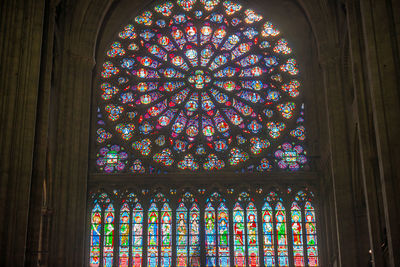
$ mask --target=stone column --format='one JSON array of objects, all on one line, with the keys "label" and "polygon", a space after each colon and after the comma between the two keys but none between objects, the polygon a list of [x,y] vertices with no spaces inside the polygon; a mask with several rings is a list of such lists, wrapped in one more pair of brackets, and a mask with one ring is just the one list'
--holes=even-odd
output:
[{"label": "stone column", "polygon": [[363,40],[365,48],[364,56],[366,67],[366,82],[372,103],[372,113],[376,144],[382,194],[387,242],[387,249],[390,266],[400,266],[400,229],[399,225],[400,217],[400,169],[398,165],[400,161],[400,123],[400,87],[399,24],[398,14],[399,4],[391,1],[382,1],[372,0],[370,1],[360,1],[361,20],[363,32]]},{"label": "stone column", "polygon": [[357,260],[356,241],[354,218],[354,212],[352,202],[351,179],[351,173],[349,147],[349,142],[347,134],[347,115],[344,105],[345,101],[342,89],[339,64],[338,51],[331,47],[319,47],[325,54],[320,54],[321,64],[324,78],[325,102],[328,116],[327,116],[330,153],[326,156],[330,159],[330,169],[325,171],[327,175],[332,177],[332,183],[334,202],[338,251],[338,266],[357,266]]},{"label": "stone column", "polygon": [[31,180],[36,121],[36,115],[41,58],[44,6],[45,0],[11,0],[1,2],[0,7],[1,20],[0,25],[0,42],[1,46],[0,65],[0,97],[1,101],[0,124],[1,159],[0,164],[0,255],[0,266],[24,266]]}]

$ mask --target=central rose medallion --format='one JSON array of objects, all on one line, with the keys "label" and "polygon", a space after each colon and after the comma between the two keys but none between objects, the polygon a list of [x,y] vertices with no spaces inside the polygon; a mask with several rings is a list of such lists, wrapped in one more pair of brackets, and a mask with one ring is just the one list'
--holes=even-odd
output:
[{"label": "central rose medallion", "polygon": [[209,84],[211,81],[211,77],[208,72],[201,70],[196,70],[195,72],[194,70],[188,78],[188,80],[191,85],[192,86],[197,89],[203,89],[209,86]]}]

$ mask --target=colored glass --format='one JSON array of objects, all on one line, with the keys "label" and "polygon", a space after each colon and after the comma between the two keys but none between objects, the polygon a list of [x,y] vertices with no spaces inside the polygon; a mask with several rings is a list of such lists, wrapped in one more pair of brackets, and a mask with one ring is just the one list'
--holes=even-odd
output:
[{"label": "colored glass", "polygon": [[89,254],[90,260],[90,265],[91,267],[95,267],[100,266],[100,247],[101,225],[101,221],[102,223],[101,214],[101,208],[99,204],[96,204],[92,210],[91,215],[91,225],[90,246],[90,250]]},{"label": "colored glass", "polygon": [[[99,73],[99,84],[98,125],[95,129],[97,136],[97,171],[109,173],[121,172],[142,173],[176,171],[217,171],[225,168],[262,171],[276,169],[299,170],[308,163],[305,153],[298,157],[300,161],[288,163],[287,151],[276,154],[283,142],[294,142],[304,148],[305,128],[300,122],[304,120],[303,109],[299,110],[300,83],[296,77],[300,69],[287,40],[280,37],[280,31],[256,11],[234,1],[206,0],[174,0],[155,4],[150,8],[139,13],[130,24],[121,29],[116,40],[110,44],[106,52],[107,59],[102,63]],[[250,146],[236,141],[239,135],[248,140],[253,140]],[[163,135],[171,139],[160,142]],[[198,147],[207,142],[199,154]],[[119,145],[120,151],[109,149]],[[135,160],[126,160],[131,154]],[[261,157],[249,157],[250,153]],[[153,148],[155,144],[161,148]]]},{"label": "colored glass", "polygon": [[133,210],[132,229],[132,242],[131,240],[132,248],[132,255],[131,260],[132,262],[132,266],[137,267],[141,267],[143,262],[142,258],[143,248],[143,210],[140,204],[138,202]]},{"label": "colored glass", "polygon": [[114,251],[114,218],[115,214],[113,205],[109,204],[104,213],[104,228],[103,249],[103,266],[107,267],[111,267],[113,266],[114,254],[113,249]]},{"label": "colored glass", "polygon": [[288,250],[286,220],[286,214],[285,209],[282,204],[283,203],[278,202],[275,208],[275,218],[276,228],[277,244],[278,250],[277,248],[278,263],[277,261],[278,266],[288,266],[289,262],[288,261]]},{"label": "colored glass", "polygon": [[310,202],[306,202],[304,210],[305,214],[306,241],[308,243],[306,244],[308,261],[308,266],[319,266],[318,257],[317,236],[316,232],[316,228],[315,211],[313,206]]},{"label": "colored glass", "polygon": [[294,265],[297,266],[304,266],[304,251],[303,246],[302,221],[302,217],[301,210],[297,203],[293,201],[291,208],[291,215],[292,235],[293,249]]},{"label": "colored glass", "polygon": [[263,219],[262,224],[263,222],[263,236],[264,234],[263,240],[264,262],[265,266],[272,267],[276,266],[275,259],[275,243],[273,222],[273,218],[274,218],[272,209],[269,203],[267,202],[266,201],[262,209]]}]

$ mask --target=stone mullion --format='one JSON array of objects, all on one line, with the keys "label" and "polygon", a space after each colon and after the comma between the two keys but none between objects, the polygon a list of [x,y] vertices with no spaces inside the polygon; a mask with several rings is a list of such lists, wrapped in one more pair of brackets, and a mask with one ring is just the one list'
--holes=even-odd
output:
[{"label": "stone mullion", "polygon": [[226,203],[229,204],[230,204],[231,208],[227,205],[228,206],[229,222],[229,243],[230,255],[229,253],[230,259],[230,265],[233,266],[234,266],[235,262],[234,243],[235,238],[234,225],[234,213],[233,209],[235,205],[235,202],[233,198],[232,197],[230,203]]},{"label": "stone mullion", "polygon": [[206,266],[206,258],[207,254],[206,247],[205,226],[206,228],[205,221],[205,214],[206,200],[203,196],[199,196],[199,205],[200,215],[199,220],[200,218],[199,224],[200,230],[199,228],[200,235],[199,239],[200,245],[200,260],[201,266]]},{"label": "stone mullion", "polygon": [[273,229],[273,234],[272,239],[273,237],[274,254],[275,262],[275,266],[279,266],[278,249],[278,238],[276,224],[276,201],[267,202],[270,204],[271,208],[272,218],[271,217]]},{"label": "stone mullion", "polygon": [[119,265],[119,259],[120,239],[121,237],[120,232],[120,213],[122,205],[121,199],[119,198],[117,198],[114,203],[115,214],[114,215],[114,243],[113,254],[114,252],[113,259],[113,265]]},{"label": "stone mullion", "polygon": [[400,264],[400,256],[398,252],[400,248],[400,230],[397,223],[400,219],[400,208],[398,191],[400,190],[400,185],[398,179],[400,172],[398,168],[392,167],[397,165],[400,159],[398,136],[400,135],[400,129],[396,123],[400,120],[400,98],[398,88],[399,72],[399,46],[395,39],[396,33],[393,26],[394,22],[393,17],[397,15],[393,11],[388,1],[379,2],[377,1],[360,1],[360,6],[363,29],[365,35],[363,40],[365,45],[365,59],[367,67],[366,72],[369,92],[372,102],[372,111],[375,134],[380,176],[380,180],[382,187],[382,197],[387,236],[387,246],[389,254],[388,260],[391,266],[395,266]]},{"label": "stone mullion", "polygon": [[[171,266],[173,266],[177,259],[177,248],[176,231],[176,227],[177,223],[176,220],[177,208],[179,204],[177,200],[177,197],[171,197],[170,205],[171,213],[171,237],[170,235],[171,241],[170,239],[171,247]],[[187,221],[189,218],[188,214],[189,212],[189,208],[186,213],[187,215]],[[187,228],[187,238],[189,232],[189,228]],[[189,243],[187,243],[187,247],[189,247]],[[185,202],[185,206],[186,208],[186,204]]]},{"label": "stone mullion", "polygon": [[143,212],[142,231],[142,249],[143,247],[142,254],[142,264],[144,267],[148,266],[148,262],[147,258],[148,252],[148,211],[150,207],[150,200],[149,198],[145,198],[142,203]]},{"label": "stone mullion", "polygon": [[[301,224],[302,230],[301,228],[303,246],[303,250],[304,266],[309,266],[308,262],[308,258],[307,247],[308,247],[307,242],[307,233],[306,226],[305,207],[305,202],[307,201],[303,201],[301,204],[300,208],[301,210]],[[310,203],[313,205],[315,212],[315,203],[313,202]],[[318,242],[317,244],[317,252],[318,250]],[[316,215],[316,213],[314,217],[315,219]]]}]

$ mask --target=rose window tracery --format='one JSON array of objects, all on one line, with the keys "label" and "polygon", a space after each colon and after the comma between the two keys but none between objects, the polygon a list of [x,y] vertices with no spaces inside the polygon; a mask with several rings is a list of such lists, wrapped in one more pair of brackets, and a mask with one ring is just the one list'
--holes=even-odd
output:
[{"label": "rose window tracery", "polygon": [[[181,170],[192,171],[206,171],[226,169],[252,171],[268,171],[275,169],[295,171],[307,165],[305,149],[304,105],[299,100],[301,88],[298,76],[299,70],[288,41],[280,36],[279,30],[259,13],[234,1],[204,0],[179,0],[156,3],[153,8],[143,11],[124,27],[110,46],[100,72],[99,96],[96,124],[97,143],[96,150],[98,154],[97,169],[103,172],[117,172],[150,173]],[[115,160],[110,160],[108,155],[117,155]]]}]

